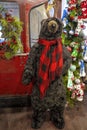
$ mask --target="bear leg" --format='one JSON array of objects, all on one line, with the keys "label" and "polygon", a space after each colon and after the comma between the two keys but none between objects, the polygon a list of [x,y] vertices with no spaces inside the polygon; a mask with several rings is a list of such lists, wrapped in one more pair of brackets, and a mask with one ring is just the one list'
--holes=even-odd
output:
[{"label": "bear leg", "polygon": [[32,125],[31,123],[32,128],[37,129],[41,127],[45,120],[45,111],[40,111],[42,110],[38,111],[40,110],[34,110],[34,112],[32,118]]},{"label": "bear leg", "polygon": [[55,107],[50,111],[51,119],[51,120],[55,126],[59,129],[63,129],[65,125],[65,123],[63,115],[64,111],[64,107]]}]

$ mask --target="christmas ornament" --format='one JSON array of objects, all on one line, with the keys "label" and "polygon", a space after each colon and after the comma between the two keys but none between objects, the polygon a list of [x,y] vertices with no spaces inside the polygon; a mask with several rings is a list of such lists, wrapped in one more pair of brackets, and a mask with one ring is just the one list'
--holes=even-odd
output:
[{"label": "christmas ornament", "polygon": [[83,101],[84,92],[85,84],[83,83],[81,83],[80,79],[76,79],[75,82],[74,88],[71,98],[76,98],[78,102],[79,101]]},{"label": "christmas ornament", "polygon": [[80,29],[77,28],[75,31],[75,35],[74,33],[75,36],[79,36]]},{"label": "christmas ornament", "polygon": [[81,43],[81,49],[84,50],[85,44],[83,40]]},{"label": "christmas ornament", "polygon": [[63,22],[63,27],[66,27],[67,23],[68,25],[68,21],[65,17],[62,22]]},{"label": "christmas ornament", "polygon": [[71,64],[70,69],[73,73],[76,69],[76,65]]},{"label": "christmas ornament", "polygon": [[83,53],[83,58],[86,63],[87,61],[87,45],[85,45]]},{"label": "christmas ornament", "polygon": [[68,15],[67,6],[63,11],[62,21],[67,18]]},{"label": "christmas ornament", "polygon": [[85,41],[86,39],[87,41],[87,22],[85,20],[83,23],[84,28],[82,30],[83,36]]},{"label": "christmas ornament", "polygon": [[87,84],[87,63],[85,63],[85,64],[86,76],[82,79],[85,84]]},{"label": "christmas ornament", "polygon": [[69,34],[74,35],[74,30],[70,30],[69,33]]},{"label": "christmas ornament", "polygon": [[70,92],[73,88],[73,83],[74,75],[72,71],[68,70],[68,80],[67,87]]},{"label": "christmas ornament", "polygon": [[77,2],[77,0],[69,0],[68,3],[70,5],[78,3]]},{"label": "christmas ornament", "polygon": [[76,70],[76,66],[71,64],[71,65],[68,71],[68,80],[67,87],[69,91],[72,91],[73,89],[73,87],[74,83],[73,85],[74,77],[74,73],[72,73]]},{"label": "christmas ornament", "polygon": [[86,76],[85,67],[84,60],[80,60],[79,64],[80,66],[80,77],[85,77]]},{"label": "christmas ornament", "polygon": [[77,58],[79,50],[79,44],[77,44],[79,43],[75,44],[73,50],[71,54],[72,58]]},{"label": "christmas ornament", "polygon": [[87,1],[85,0],[81,0],[81,2],[80,7],[83,8],[87,8]]},{"label": "christmas ornament", "polygon": [[78,23],[76,28],[75,31],[75,35],[78,36],[81,31],[83,28],[82,28],[84,25],[82,20],[80,19],[78,19]]},{"label": "christmas ornament", "polygon": [[74,48],[73,47],[75,46],[76,42],[71,42],[70,45],[70,47]]}]

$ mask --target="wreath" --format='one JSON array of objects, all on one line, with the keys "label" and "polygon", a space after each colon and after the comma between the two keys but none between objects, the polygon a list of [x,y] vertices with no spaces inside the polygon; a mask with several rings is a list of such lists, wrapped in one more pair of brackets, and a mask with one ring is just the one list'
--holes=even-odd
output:
[{"label": "wreath", "polygon": [[1,6],[0,7],[0,28],[1,38],[4,40],[0,41],[0,58],[3,57],[7,59],[11,59],[14,55],[23,51],[22,43],[21,42],[20,38],[22,30],[22,25],[23,23],[17,19],[18,18],[12,16],[11,13],[9,13],[6,9]]}]

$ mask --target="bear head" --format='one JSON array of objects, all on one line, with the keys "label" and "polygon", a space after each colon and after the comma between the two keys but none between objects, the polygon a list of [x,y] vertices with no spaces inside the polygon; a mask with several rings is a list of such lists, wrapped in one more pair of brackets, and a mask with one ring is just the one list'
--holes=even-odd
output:
[{"label": "bear head", "polygon": [[43,39],[50,40],[56,39],[61,36],[62,31],[62,27],[63,25],[60,19],[54,17],[52,18],[48,18],[41,21],[41,28],[39,36],[39,38]]}]

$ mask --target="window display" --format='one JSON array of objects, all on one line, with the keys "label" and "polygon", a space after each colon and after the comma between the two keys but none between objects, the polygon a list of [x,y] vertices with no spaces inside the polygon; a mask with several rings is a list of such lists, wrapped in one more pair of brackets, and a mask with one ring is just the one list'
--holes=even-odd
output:
[{"label": "window display", "polygon": [[20,36],[21,36],[22,27],[22,23],[19,18],[19,5],[15,2],[0,2],[0,53],[4,52],[3,53],[3,56],[1,57],[4,57],[8,59],[12,58],[12,57],[18,53],[21,53],[22,51],[22,45]]}]

